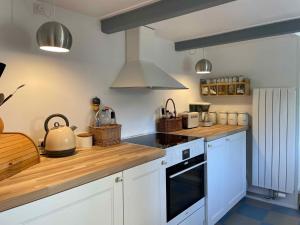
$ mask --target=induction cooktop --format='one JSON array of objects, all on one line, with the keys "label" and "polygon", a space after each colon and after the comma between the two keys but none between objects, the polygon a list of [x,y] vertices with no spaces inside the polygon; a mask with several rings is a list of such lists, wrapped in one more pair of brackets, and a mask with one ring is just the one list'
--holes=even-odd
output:
[{"label": "induction cooktop", "polygon": [[125,142],[137,144],[144,145],[152,147],[160,148],[164,149],[181,144],[189,142],[200,138],[194,137],[181,135],[162,133],[154,133],[152,134],[144,135],[126,139],[122,140]]}]

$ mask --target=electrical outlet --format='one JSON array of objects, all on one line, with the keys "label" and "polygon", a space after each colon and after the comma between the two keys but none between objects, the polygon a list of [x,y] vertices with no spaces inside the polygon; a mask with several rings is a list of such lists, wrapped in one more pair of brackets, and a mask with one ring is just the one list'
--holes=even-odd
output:
[{"label": "electrical outlet", "polygon": [[38,15],[46,17],[51,17],[52,13],[52,11],[48,4],[41,2],[34,2],[33,5],[33,13],[34,15]]}]

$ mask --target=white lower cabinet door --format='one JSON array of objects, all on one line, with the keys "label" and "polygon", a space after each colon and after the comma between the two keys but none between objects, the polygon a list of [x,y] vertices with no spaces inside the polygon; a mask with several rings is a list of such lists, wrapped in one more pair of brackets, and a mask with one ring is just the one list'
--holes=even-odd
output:
[{"label": "white lower cabinet door", "polygon": [[226,139],[228,147],[228,159],[226,167],[227,174],[226,175],[226,192],[225,190],[226,195],[224,195],[225,199],[225,203],[227,204],[227,211],[231,208],[241,200],[246,194],[246,136],[245,132],[240,132],[242,133],[235,134],[227,137]]},{"label": "white lower cabinet door", "polygon": [[166,201],[165,170],[165,166],[161,165],[164,159],[159,159],[150,162],[127,170],[123,172],[124,180],[124,225],[164,225],[166,220]]},{"label": "white lower cabinet door", "polygon": [[122,172],[75,188],[74,188],[34,202],[0,213],[0,224],[3,225],[123,225],[123,209],[122,182],[118,183],[116,179],[122,176]]},{"label": "white lower cabinet door", "polygon": [[195,212],[181,223],[178,225],[205,225],[205,218],[204,207],[203,207]]},{"label": "white lower cabinet door", "polygon": [[206,144],[207,150],[207,221],[208,225],[214,225],[236,204],[246,195],[246,132],[242,132],[213,141]]},{"label": "white lower cabinet door", "polygon": [[226,153],[227,147],[224,138],[209,142],[206,144],[207,150],[207,217],[208,225],[213,225],[221,219],[224,214],[225,209],[224,196],[226,194],[224,190],[225,186],[224,187],[225,181],[225,171]]}]

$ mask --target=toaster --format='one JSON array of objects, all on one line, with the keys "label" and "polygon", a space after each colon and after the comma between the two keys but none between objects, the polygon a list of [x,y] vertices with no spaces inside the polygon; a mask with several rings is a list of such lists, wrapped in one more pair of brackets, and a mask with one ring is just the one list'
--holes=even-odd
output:
[{"label": "toaster", "polygon": [[180,115],[183,119],[183,128],[185,129],[189,129],[194,128],[199,126],[199,113],[197,112],[183,112],[185,113],[181,113]]}]

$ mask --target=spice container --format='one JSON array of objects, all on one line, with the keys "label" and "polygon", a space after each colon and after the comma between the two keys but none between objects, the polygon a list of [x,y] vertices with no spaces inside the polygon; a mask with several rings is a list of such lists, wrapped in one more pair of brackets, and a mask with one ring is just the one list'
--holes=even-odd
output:
[{"label": "spice container", "polygon": [[239,113],[238,114],[238,125],[241,126],[248,126],[249,121],[249,117],[247,113],[241,112]]},{"label": "spice container", "polygon": [[214,125],[217,124],[217,113],[215,112],[209,112],[209,121],[213,123]]},{"label": "spice container", "polygon": [[228,125],[232,125],[236,126],[238,123],[238,113],[236,112],[229,112],[228,115]]},{"label": "spice container", "polygon": [[225,125],[227,125],[228,119],[228,113],[226,112],[219,112],[218,115],[218,124]]}]

